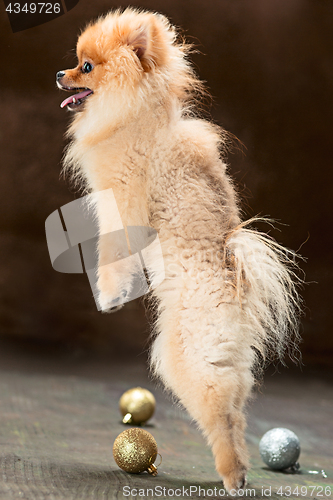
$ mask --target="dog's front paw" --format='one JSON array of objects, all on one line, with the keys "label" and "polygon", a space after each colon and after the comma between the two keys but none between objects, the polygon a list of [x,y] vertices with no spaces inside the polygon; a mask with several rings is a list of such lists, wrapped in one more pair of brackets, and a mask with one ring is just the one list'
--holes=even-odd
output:
[{"label": "dog's front paw", "polygon": [[114,267],[104,266],[99,269],[99,275],[97,285],[99,292],[98,300],[101,312],[115,312],[122,308],[125,303],[128,302],[131,294],[132,281],[130,273],[124,273],[118,272]]},{"label": "dog's front paw", "polygon": [[118,297],[114,298],[110,298],[109,294],[100,293],[99,298],[99,304],[102,312],[105,313],[111,313],[116,312],[122,308],[126,302],[126,298],[128,295],[128,293],[126,289],[122,290]]}]

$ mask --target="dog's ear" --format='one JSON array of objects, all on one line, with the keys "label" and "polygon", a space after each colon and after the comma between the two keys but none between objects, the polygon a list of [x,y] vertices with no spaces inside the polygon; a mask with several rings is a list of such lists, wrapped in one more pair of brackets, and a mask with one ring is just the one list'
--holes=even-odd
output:
[{"label": "dog's ear", "polygon": [[135,30],[130,33],[128,39],[128,44],[136,54],[139,59],[142,62],[147,51],[148,46],[149,28],[147,25],[142,25]]},{"label": "dog's ear", "polygon": [[132,48],[141,63],[143,70],[147,72],[152,70],[155,66],[162,66],[166,62],[168,55],[168,39],[166,27],[153,16],[152,16],[140,24],[140,26],[129,33],[127,41],[128,45]]}]

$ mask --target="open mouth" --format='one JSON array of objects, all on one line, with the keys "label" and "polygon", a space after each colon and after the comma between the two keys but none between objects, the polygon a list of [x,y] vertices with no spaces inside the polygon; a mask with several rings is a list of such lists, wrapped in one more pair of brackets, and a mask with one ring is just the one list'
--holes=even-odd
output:
[{"label": "open mouth", "polygon": [[61,89],[63,90],[70,91],[76,91],[76,94],[73,95],[65,99],[60,105],[61,109],[62,108],[66,107],[72,110],[77,109],[86,99],[89,95],[93,94],[92,90],[88,88],[71,88],[63,87],[62,85]]}]

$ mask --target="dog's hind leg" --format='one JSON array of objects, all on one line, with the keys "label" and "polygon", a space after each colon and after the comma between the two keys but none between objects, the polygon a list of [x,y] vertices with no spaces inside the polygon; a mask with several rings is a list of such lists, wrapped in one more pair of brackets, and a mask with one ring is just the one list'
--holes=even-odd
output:
[{"label": "dog's hind leg", "polygon": [[[241,488],[246,484],[246,474],[248,467],[248,455],[244,437],[244,433],[246,425],[243,409],[249,387],[249,382],[238,380],[229,382],[229,377],[220,380],[220,386],[222,382],[226,384],[224,391],[221,386],[217,390],[213,388],[214,396],[210,397],[211,403],[208,401],[212,415],[210,420],[204,418],[205,425],[204,432],[212,448],[213,453],[215,457],[216,470],[223,479],[224,484],[228,491]],[[218,408],[214,412],[211,408],[212,404]],[[235,398],[233,392],[238,394]],[[212,421],[215,417],[217,422]]]},{"label": "dog's hind leg", "polygon": [[[251,370],[254,354],[240,327],[239,306],[235,303],[225,303],[216,308],[214,294],[208,295],[209,307],[203,307],[202,286],[196,291],[183,289],[181,294],[179,283],[172,290],[165,282],[157,293],[162,299],[160,303],[161,313],[157,323],[157,336],[152,348],[151,359],[156,374],[160,376],[167,387],[173,391],[200,427],[212,448],[217,471],[223,479],[224,485],[228,491],[241,488],[245,485],[248,466],[248,455],[244,438],[245,420],[243,412],[244,405],[251,391],[253,380]],[[205,286],[205,295],[210,291]]]}]

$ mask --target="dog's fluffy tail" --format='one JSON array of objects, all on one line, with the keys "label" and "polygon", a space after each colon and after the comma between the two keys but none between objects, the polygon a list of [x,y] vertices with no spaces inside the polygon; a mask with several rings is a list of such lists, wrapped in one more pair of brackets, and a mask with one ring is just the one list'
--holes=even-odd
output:
[{"label": "dog's fluffy tail", "polygon": [[[258,355],[258,361],[273,360],[278,358],[283,362],[283,355],[287,352],[293,361],[297,361],[300,357],[298,345],[300,339],[298,331],[301,308],[301,301],[297,292],[297,287],[302,281],[296,274],[298,267],[296,262],[297,254],[281,246],[268,236],[255,230],[248,228],[249,224],[260,219],[253,219],[241,224],[229,233],[226,239],[224,258],[224,265],[227,285],[239,302],[241,307],[245,313],[247,328],[252,334],[252,345]],[[262,363],[257,363],[259,367]]]}]

